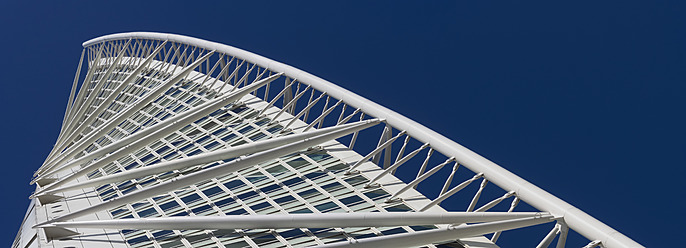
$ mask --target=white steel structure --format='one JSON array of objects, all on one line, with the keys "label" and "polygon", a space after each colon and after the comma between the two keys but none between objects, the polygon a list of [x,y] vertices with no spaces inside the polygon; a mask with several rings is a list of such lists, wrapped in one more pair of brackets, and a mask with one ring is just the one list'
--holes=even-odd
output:
[{"label": "white steel structure", "polygon": [[[36,190],[13,247],[297,247],[312,246],[335,247],[498,247],[496,243],[503,231],[547,224],[549,228],[533,238],[539,247],[564,247],[570,228],[589,239],[588,247],[643,247],[637,243],[587,214],[451,140],[405,117],[327,81],[295,68],[234,47],[180,35],[136,32],[103,36],[86,42],[73,84],[61,131],[52,151],[35,174]],[[516,208],[522,201],[536,211],[521,211]]]}]

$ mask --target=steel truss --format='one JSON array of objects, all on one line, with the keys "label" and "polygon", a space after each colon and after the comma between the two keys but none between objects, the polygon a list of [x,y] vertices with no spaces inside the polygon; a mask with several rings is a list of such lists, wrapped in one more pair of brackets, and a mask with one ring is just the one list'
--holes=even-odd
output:
[{"label": "steel truss", "polygon": [[[495,247],[503,231],[549,223],[553,229],[532,239],[540,240],[538,247],[549,247],[557,238],[556,247],[564,247],[570,228],[589,239],[588,247],[643,247],[632,240],[580,210],[451,140],[403,116],[327,81],[298,69],[234,47],[180,35],[138,32],[108,35],[85,42],[60,133],[54,148],[34,175],[37,188],[32,197],[36,203],[27,215],[35,220],[23,223],[38,230],[33,238],[25,238],[23,227],[14,245],[20,247],[41,245],[93,247],[100,243],[84,238],[116,230],[121,234],[121,245],[133,247],[150,246],[220,247],[343,246],[378,247]],[[521,201],[539,212],[514,211]],[[84,61],[89,70],[81,72]],[[108,236],[107,244],[118,237]]]}]

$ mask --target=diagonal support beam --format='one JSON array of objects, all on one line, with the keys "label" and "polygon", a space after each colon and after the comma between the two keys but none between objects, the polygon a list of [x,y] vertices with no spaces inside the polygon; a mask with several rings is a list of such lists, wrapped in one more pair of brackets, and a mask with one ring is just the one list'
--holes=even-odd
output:
[{"label": "diagonal support beam", "polygon": [[[284,127],[285,130],[287,128],[297,120],[307,113],[309,113],[309,110],[320,100],[325,96],[326,96],[326,92],[322,92],[319,97],[314,100],[311,100],[310,98],[310,103],[302,110],[287,123]],[[304,122],[307,122],[307,117],[306,115],[303,119]]]},{"label": "diagonal support beam", "polygon": [[[357,108],[350,114],[344,118],[338,121],[337,124],[340,124],[348,122],[350,119],[360,112],[361,112],[361,109],[359,108]],[[344,111],[342,111],[341,116],[343,115]],[[344,106],[346,106],[345,104]]]},{"label": "diagonal support beam", "polygon": [[62,222],[53,223],[47,226],[67,228],[94,228],[117,229],[154,230],[179,230],[244,229],[287,229],[296,228],[371,227],[418,225],[428,225],[487,222],[539,217],[548,213],[529,212],[513,213],[494,212],[490,213],[471,213],[463,212],[441,213],[428,213],[406,212],[404,213],[332,213],[298,214],[248,215],[168,217],[152,218]]},{"label": "diagonal support beam", "polygon": [[59,154],[60,150],[56,148],[61,141],[67,134],[65,130],[67,129],[68,121],[72,119],[73,115],[78,107],[80,106],[83,99],[86,94],[86,88],[97,68],[96,63],[100,61],[100,57],[102,56],[103,50],[104,45],[101,45],[97,52],[95,59],[91,62],[89,62],[89,68],[87,72],[83,82],[71,106],[67,116],[66,115],[64,119],[65,124],[61,128],[61,130],[51,152],[50,152],[41,166],[33,175],[34,177],[39,175],[45,168],[54,157]]},{"label": "diagonal support beam", "polygon": [[[87,110],[91,107],[92,102],[95,100],[113,72],[123,57],[126,52],[126,48],[130,45],[131,39],[129,39],[119,52],[117,56],[104,74],[100,79],[91,92],[77,111],[73,117],[68,123],[65,133],[71,133],[81,121],[81,118],[85,115]],[[64,145],[68,144],[68,140],[64,139],[57,145],[61,150],[64,146]],[[92,115],[96,113],[92,113]]]},{"label": "diagonal support beam", "polygon": [[[324,118],[330,114],[334,109],[342,103],[342,100],[340,100],[332,106],[326,110],[318,117],[309,124],[303,131],[306,131],[313,127],[315,124],[320,123],[321,123]],[[321,124],[320,125],[317,127],[321,127]]]},{"label": "diagonal support beam", "polygon": [[457,160],[453,167],[451,172],[448,177],[444,183],[444,184],[439,195],[441,195],[445,194],[448,190],[451,184],[452,184],[452,180],[454,179],[454,175],[455,175],[460,166],[459,160],[458,162]]},{"label": "diagonal support beam", "polygon": [[292,80],[289,84],[289,80],[290,79],[286,78],[286,83],[287,85],[276,95],[274,99],[267,104],[258,114],[258,116],[262,116],[264,113],[266,111],[274,105],[280,97],[286,94],[286,93],[292,86],[296,81],[297,80]]},{"label": "diagonal support beam", "polygon": [[166,82],[160,85],[123,111],[122,111],[110,119],[107,124],[101,125],[98,130],[93,132],[89,135],[78,142],[80,144],[75,144],[49,164],[50,166],[41,173],[41,177],[48,173],[53,172],[55,167],[60,165],[96,140],[104,135],[116,126],[154,100],[174,85],[180,81],[198,66],[212,55],[215,51],[211,51],[197,60],[192,64],[171,78]]},{"label": "diagonal support beam", "polygon": [[108,201],[64,215],[38,225],[43,225],[76,218],[90,214],[120,206],[125,204],[142,200],[151,197],[162,194],[184,187],[207,180],[221,176],[265,162],[274,159],[315,146],[322,143],[374,126],[382,121],[378,119],[372,119],[352,127],[307,139],[301,141],[258,153],[210,168],[189,174],[180,176],[165,182],[137,191],[130,193]]},{"label": "diagonal support beam", "polygon": [[102,44],[97,51],[94,59],[88,62],[88,66],[89,68],[74,101],[70,114],[67,119],[68,120],[72,119],[74,115],[76,110],[80,107],[82,102],[88,93],[87,91],[88,85],[92,83],[91,80],[96,72],[96,70],[102,65],[98,65],[102,62],[102,64],[107,63],[101,59],[104,52],[104,48],[105,44]]},{"label": "diagonal support beam", "polygon": [[[272,118],[273,122],[277,122],[280,115],[287,111],[290,113],[290,112],[294,111],[294,107],[295,105],[298,101],[311,87],[311,85],[307,85],[307,87],[290,100],[276,115]],[[290,109],[292,110],[287,110]]]},{"label": "diagonal support beam", "polygon": [[82,66],[85,53],[85,49],[83,49],[81,55],[75,76],[70,93],[69,98],[63,119],[62,127],[60,132],[64,132],[65,129],[69,118],[68,117],[73,108],[74,98],[77,91],[79,78],[81,71]]},{"label": "diagonal support beam", "polygon": [[154,141],[164,137],[177,130],[215,111],[220,108],[240,99],[254,90],[278,78],[282,74],[277,74],[242,88],[238,91],[212,100],[172,117],[153,126],[140,131],[109,145],[82,157],[56,170],[55,173],[67,170],[99,156],[104,155],[109,152],[114,152],[107,156],[52,184],[47,186],[44,190],[52,189],[56,187],[64,184],[86,174],[91,171],[101,167],[119,158],[124,155],[135,151]]},{"label": "diagonal support beam", "polygon": [[392,165],[388,167],[381,173],[375,177],[367,183],[366,187],[370,187],[374,185],[376,181],[380,179],[384,176],[395,170],[409,160],[415,156],[422,150],[429,146],[428,142],[419,148],[410,153]]},{"label": "diagonal support beam", "polygon": [[[147,94],[119,113],[98,128],[91,131],[91,134],[84,137],[80,140],[66,149],[59,157],[49,160],[49,164],[54,167],[57,164],[70,158],[76,154],[74,153],[82,150],[116,126],[122,122],[132,114],[139,110],[155,99],[161,94],[165,92],[176,83],[181,80],[196,67],[203,61],[198,61],[197,65],[194,62],[194,64],[171,77],[170,79],[161,84],[156,88],[147,93]],[[199,60],[209,58],[210,53]]]},{"label": "diagonal support beam", "polygon": [[127,180],[135,179],[170,171],[182,169],[203,164],[237,157],[274,148],[334,131],[348,128],[359,124],[358,122],[344,125],[330,127],[303,133],[294,134],[265,140],[262,140],[237,146],[179,159],[164,162],[134,169],[70,185],[50,190],[43,191],[38,195],[31,197],[39,197],[45,194],[54,194],[66,191],[81,189],[88,187],[103,185],[109,183],[121,182]]},{"label": "diagonal support beam", "polygon": [[147,66],[160,51],[167,41],[165,41],[159,45],[154,52],[147,57],[144,62],[139,65],[122,83],[115,88],[112,92],[98,107],[87,119],[83,121],[81,125],[71,132],[66,138],[64,143],[67,144],[70,142],[96,119],[119,95],[128,85],[134,82],[138,77],[143,69],[145,69]]},{"label": "diagonal support beam", "polygon": [[101,59],[104,54],[104,48],[105,44],[102,44],[97,51],[94,60],[90,61],[88,66],[89,68],[84,79],[80,88],[72,105],[72,107],[67,118],[67,122],[73,118],[78,108],[80,108],[88,93],[88,85],[92,83],[91,80],[96,72],[96,70],[103,65],[99,65],[102,60],[102,64],[107,63]]},{"label": "diagonal support beam", "polygon": [[566,243],[567,236],[569,231],[569,228],[564,221],[558,221],[558,225],[560,226],[560,234],[557,243],[556,248],[564,248]]},{"label": "diagonal support beam", "polygon": [[498,204],[504,200],[510,197],[515,195],[515,192],[513,191],[509,191],[502,196],[493,200],[476,210],[473,211],[476,212],[484,212],[490,209]]},{"label": "diagonal support beam", "polygon": [[536,225],[553,221],[553,217],[548,214],[542,214],[539,216],[510,220],[489,222],[485,223],[470,225],[464,225],[442,229],[421,231],[412,233],[405,233],[389,235],[360,239],[353,241],[344,241],[318,246],[323,248],[342,247],[377,248],[380,247],[417,247],[424,246],[429,244],[482,235],[496,231],[509,230]]},{"label": "diagonal support beam", "polygon": [[[388,154],[388,151],[390,151],[392,146],[392,143],[388,143],[388,145],[384,150],[387,155],[383,156],[385,157],[383,165],[379,163],[382,155],[380,152],[375,154],[371,159],[372,163],[376,164],[380,166],[385,169],[386,168],[390,165],[390,154]],[[383,144],[392,137],[392,128],[390,125],[386,124],[384,128],[377,144],[377,146]]]},{"label": "diagonal support beam", "polygon": [[423,207],[420,211],[421,212],[425,211],[434,206],[439,204],[446,199],[451,196],[458,192],[462,189],[464,188],[474,181],[482,177],[483,177],[483,173],[478,173],[478,174],[456,186],[450,190],[440,195],[435,199],[431,202]]},{"label": "diagonal support beam", "polygon": [[361,159],[359,160],[348,169],[347,173],[353,173],[356,168],[370,159],[375,155],[380,152],[384,149],[391,145],[394,141],[403,135],[406,134],[406,131],[402,131],[394,137],[390,139],[389,139],[384,143],[380,145],[367,155]]},{"label": "diagonal support beam", "polygon": [[602,242],[599,240],[595,240],[590,242],[585,246],[582,248],[594,248],[600,246],[602,246]]},{"label": "diagonal support beam", "polygon": [[[512,201],[510,206],[507,212],[513,212],[515,207],[517,206],[520,201],[518,197],[514,197],[513,201]],[[500,231],[498,231],[494,233],[493,234],[491,237],[491,241],[492,243],[496,243],[500,236],[502,232]],[[564,248],[563,246],[562,248]]]},{"label": "diagonal support beam", "polygon": [[452,158],[449,158],[444,162],[438,165],[414,180],[399,190],[386,200],[387,203],[396,200],[398,196],[411,188],[415,188],[418,184],[441,169],[446,165],[453,161],[454,161],[454,157],[450,157]]},{"label": "diagonal support beam", "polygon": [[541,241],[536,247],[537,248],[548,248],[550,244],[551,244],[553,240],[560,232],[560,225],[555,225],[551,230]]},{"label": "diagonal support beam", "polygon": [[483,191],[488,183],[488,180],[484,178],[481,183],[479,188],[475,194],[466,211],[469,212],[473,211],[476,206]]},{"label": "diagonal support beam", "polygon": [[[428,151],[424,161],[420,167],[418,172],[416,178],[420,177],[425,171],[431,158],[433,154],[434,150],[433,148],[430,148]],[[396,157],[396,161],[398,160]]]}]

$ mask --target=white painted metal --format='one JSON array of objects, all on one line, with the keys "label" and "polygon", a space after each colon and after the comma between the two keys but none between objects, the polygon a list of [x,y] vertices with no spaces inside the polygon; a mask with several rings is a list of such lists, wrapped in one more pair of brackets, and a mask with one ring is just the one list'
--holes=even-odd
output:
[{"label": "white painted metal", "polygon": [[441,203],[441,202],[463,189],[474,181],[479,179],[483,177],[483,173],[478,173],[478,174],[467,180],[459,184],[451,189],[440,195],[435,199],[431,202],[423,207],[420,211],[425,211],[434,206]]},{"label": "white painted metal", "polygon": [[76,93],[82,66],[85,53],[85,47],[82,51],[79,61],[79,62],[75,76],[70,93],[69,98],[65,112],[65,114],[63,118],[62,129],[60,133],[64,132],[66,127],[66,123],[71,112],[73,107],[74,99]]},{"label": "white painted metal", "polygon": [[384,149],[391,145],[393,141],[394,141],[398,138],[406,133],[407,132],[403,131],[399,133],[399,134],[392,138],[387,140],[387,141],[380,145],[363,158],[354,164],[350,166],[350,168],[347,172],[351,173],[358,167],[380,152]]},{"label": "white painted metal", "polygon": [[326,110],[318,117],[307,126],[303,131],[306,131],[313,127],[315,124],[319,123],[329,114],[338,106],[343,102],[340,100],[332,106]]},{"label": "white painted metal", "polygon": [[[211,51],[177,74],[161,85],[160,85],[152,91],[147,93],[145,97],[141,99],[137,102],[110,119],[106,125],[102,125],[99,127],[97,132],[93,132],[87,137],[83,138],[80,142],[81,145],[74,145],[74,149],[71,149],[56,158],[41,176],[44,176],[55,171],[54,168],[64,164],[65,160],[71,158],[75,153],[100,137],[123,121],[129,116],[151,102],[161,94],[183,79],[195,68],[211,56],[215,52]],[[95,157],[92,153],[87,156],[91,159]],[[85,156],[78,159],[82,161],[86,161]],[[41,175],[37,178],[40,179]],[[69,163],[75,163],[74,161]]]},{"label": "white painted metal", "polygon": [[[285,88],[280,91],[273,100],[268,103],[258,114],[260,116],[262,116],[266,110],[273,106],[278,99],[288,91],[296,81],[294,80],[293,80],[285,86]],[[285,79],[288,81],[288,78]]]},{"label": "white painted metal", "polygon": [[[136,225],[139,229],[159,224],[156,228],[169,229],[183,225],[205,230],[212,227],[259,228],[251,225],[273,225],[264,228],[293,228],[297,223],[315,225],[354,223],[360,227],[368,227],[373,224],[411,225],[411,218],[444,211],[437,205],[479,178],[485,178],[465,212],[459,214],[472,216],[482,214],[509,197],[515,197],[506,215],[510,217],[520,198],[537,209],[550,212],[559,222],[540,244],[548,247],[556,233],[560,234],[557,248],[563,247],[569,227],[605,247],[643,247],[588,215],[471,151],[403,116],[317,77],[289,66],[233,47],[183,36],[152,33],[126,33],[101,37],[84,43],[84,47],[90,51],[88,56],[90,67],[81,90],[74,99],[72,90],[62,131],[54,149],[38,171],[33,182],[41,182],[37,194],[43,198],[86,187],[110,183],[117,183],[156,174],[255,153],[245,157],[146,186],[132,192],[117,192],[119,196],[102,203],[97,202],[73,208],[62,214],[48,214],[52,219],[40,218],[45,230],[78,225]],[[375,149],[363,158],[357,154],[345,159],[347,166],[345,177],[354,177],[359,173],[366,176],[366,186],[380,186],[391,194],[384,204],[395,204],[400,201],[426,213],[403,213],[413,217],[404,221],[383,212],[363,217],[363,213],[345,214],[340,217],[321,213],[311,203],[290,192],[316,214],[304,215],[228,216],[224,218],[187,217],[100,221],[81,221],[101,211],[123,206],[138,218],[131,204],[163,194],[178,199],[174,192],[182,187],[198,190],[196,185],[232,172],[259,193],[256,187],[246,176],[234,173],[239,170],[317,145],[347,134],[354,134],[346,150],[353,148],[360,130],[379,123],[383,118],[386,125]],[[262,137],[241,133],[241,139],[250,143],[212,152],[207,147],[198,155],[126,170],[115,160],[129,154],[141,149],[153,152],[153,142],[162,142],[175,147],[163,138],[171,134],[186,135],[176,130],[188,125],[201,128],[193,122],[249,93],[254,93],[280,75],[285,75],[285,88],[270,102],[264,93],[264,102],[253,106],[260,118],[268,117],[267,127],[259,127]],[[151,126],[111,138],[111,142],[99,145],[94,142],[148,104],[166,107],[152,101],[180,80],[188,79],[195,85],[208,83],[213,71],[220,67],[221,71],[205,92],[219,92],[224,95],[199,105],[160,119]],[[491,239],[494,243],[504,230],[550,221],[552,216],[545,215],[532,218],[501,221],[480,219],[493,222],[437,230],[414,232],[405,226],[407,233],[356,240],[341,228],[335,229],[360,246],[422,246],[463,237],[494,233]],[[107,113],[109,118],[96,119],[123,89],[136,78],[160,49],[166,54],[164,60],[154,62],[172,76],[120,111]],[[401,201],[416,194],[417,185],[454,160],[455,165],[437,198]],[[393,176],[396,169],[428,146],[429,150],[414,180],[406,185]],[[116,89],[103,87],[125,52],[130,54],[123,66],[138,66]],[[337,123],[344,124],[359,113],[360,122],[299,133],[314,127],[321,128],[324,118],[342,103],[342,109]],[[473,211],[484,188],[489,181],[508,192]],[[255,140],[270,135],[266,130],[283,124],[298,131],[293,134],[260,141]],[[461,164],[475,173],[474,177],[451,188],[453,176]],[[348,213],[354,211],[310,179],[304,179],[325,197]],[[307,121],[311,108],[326,95],[326,101],[318,117],[312,122]],[[449,159],[424,173],[434,151]],[[392,165],[392,143],[404,134],[406,138]],[[288,213],[267,194],[260,192],[260,197],[283,213]],[[403,155],[411,139],[424,145],[408,154]],[[106,176],[96,178],[83,176],[97,168]],[[217,51],[219,58],[210,71],[209,57]],[[309,91],[310,95],[305,108],[297,101]],[[283,245],[289,245],[288,241],[274,231],[275,238]],[[79,139],[79,135],[91,122],[94,128]],[[345,110],[348,105],[356,110],[346,117]],[[125,172],[113,173],[111,167],[117,165]],[[283,108],[271,107],[279,100],[283,100]],[[239,203],[251,214],[255,214],[246,203]],[[254,247],[258,244],[246,236],[245,241]],[[235,59],[236,65],[228,76],[228,69]],[[90,45],[100,44],[96,55]],[[80,153],[93,143],[90,153]],[[129,44],[135,41],[138,46],[136,51]],[[349,245],[342,241],[331,246]],[[366,115],[377,119],[363,121]],[[330,99],[338,101],[328,108]],[[220,77],[225,82],[215,87]],[[183,237],[184,246],[192,246]],[[78,222],[61,222],[77,218]],[[313,164],[317,162],[300,154]],[[62,203],[51,203],[51,209]],[[215,237],[216,246],[223,246]],[[100,105],[93,106],[97,97]],[[317,244],[325,244],[316,237]],[[190,206],[181,205],[189,212]],[[279,219],[293,217],[291,221]],[[393,137],[394,129],[400,132]],[[172,60],[166,59],[173,52]],[[110,68],[95,65],[101,63]],[[161,208],[153,203],[158,212]],[[207,196],[199,194],[208,202]],[[270,76],[260,81],[263,75]],[[110,166],[106,174],[103,169]]]},{"label": "white painted metal", "polygon": [[557,243],[556,248],[564,248],[566,243],[567,236],[569,231],[569,229],[563,222],[559,222],[558,224],[560,227],[560,234]]},{"label": "white painted metal", "polygon": [[289,135],[258,141],[224,149],[160,163],[134,169],[90,180],[53,189],[46,189],[39,192],[35,197],[42,195],[55,194],[61,192],[95,186],[103,185],[108,183],[119,182],[134,179],[165,172],[181,169],[206,163],[228,159],[263,151],[281,146],[335,131],[344,129],[359,125],[359,123],[350,123],[316,130],[308,132]]},{"label": "white painted metal", "polygon": [[460,166],[459,162],[456,162],[453,167],[451,172],[444,184],[439,195],[441,195],[445,194],[448,190],[456,173]]},{"label": "white painted metal", "polygon": [[[81,123],[81,118],[85,117],[86,111],[91,107],[91,103],[95,100],[106,82],[117,67],[126,51],[125,52],[126,47],[130,44],[131,40],[130,38],[125,45],[121,49],[118,53],[111,66],[109,66],[106,72],[100,78],[98,82],[95,86],[91,92],[86,98],[83,104],[78,108],[76,113],[73,118],[69,122],[65,133],[69,134],[73,134],[74,128]],[[71,140],[65,139],[58,143],[58,147],[62,148],[66,144]]]},{"label": "white painted metal", "polygon": [[552,216],[548,215],[541,215],[541,216],[501,221],[497,221],[471,225],[464,225],[442,229],[422,231],[413,233],[406,233],[375,237],[351,241],[345,241],[319,246],[328,248],[335,247],[358,247],[362,248],[395,247],[414,247],[433,242],[442,242],[481,235],[493,232],[513,229],[536,225],[552,221]]},{"label": "white painted metal", "polygon": [[[424,161],[421,166],[417,174],[416,178],[419,178],[425,171],[428,165],[429,161],[433,154],[434,150],[431,148],[429,148],[429,149],[426,156]],[[396,161],[398,161],[398,158],[396,158]]]},{"label": "white painted metal", "polygon": [[488,203],[478,209],[474,210],[474,212],[484,212],[490,209],[498,204],[504,200],[514,195],[515,193],[512,191],[505,193],[504,195],[496,199],[495,199]]},{"label": "white painted metal", "polygon": [[151,141],[159,139],[178,129],[191,123],[202,117],[211,113],[222,107],[234,102],[240,99],[254,90],[278,78],[281,74],[276,74],[269,77],[242,88],[238,91],[214,99],[159,123],[155,124],[156,128],[148,128],[135,133],[127,137],[71,162],[55,170],[54,174],[80,165],[84,162],[110,152],[114,153],[91,164],[82,168],[78,171],[49,185],[41,190],[46,190],[53,189],[68,182],[86,174],[91,171],[117,159],[122,155],[129,153],[141,148]]},{"label": "white painted metal", "polygon": [[[311,108],[323,97],[327,94],[323,93],[319,96],[319,97],[314,100],[310,99],[309,102],[308,106],[304,109],[302,110],[283,127],[286,128],[287,128],[297,120],[307,113],[308,113]],[[303,119],[307,119],[306,117]]]},{"label": "white painted metal", "polygon": [[126,204],[169,192],[189,185],[207,180],[233,172],[273,159],[320,144],[324,142],[344,136],[354,132],[362,130],[378,124],[380,120],[374,119],[372,120],[362,121],[358,124],[342,130],[338,130],[290,144],[261,152],[207,169],[186,175],[180,176],[172,180],[149,187],[145,189],[133,192],[88,208],[78,210],[70,213],[39,224],[40,225],[77,218],[89,214],[120,206]]},{"label": "white painted metal", "polygon": [[398,195],[400,195],[410,189],[415,187],[421,182],[441,169],[446,165],[454,161],[454,158],[449,158],[444,162],[438,165],[422,175],[411,182],[409,183],[401,189],[395,192],[388,200],[389,202],[395,200]]},{"label": "white painted metal", "polygon": [[369,181],[368,186],[374,185],[373,184],[384,176],[390,173],[395,170],[400,166],[402,165],[410,159],[417,155],[419,152],[429,146],[429,144],[424,144],[419,148],[415,150],[398,161],[397,161],[392,165],[387,168],[381,173]]},{"label": "white painted metal", "polygon": [[150,54],[118,87],[114,89],[110,95],[99,105],[97,109],[93,111],[91,115],[83,121],[81,125],[71,132],[71,133],[65,140],[66,143],[68,143],[74,139],[76,135],[80,134],[89,124],[95,120],[102,111],[112,103],[115,99],[126,87],[137,79],[142,70],[146,68],[154,58],[162,49],[166,43],[166,41],[158,46],[155,51]]},{"label": "white painted metal", "polygon": [[[519,201],[520,201],[519,198],[515,197],[513,201],[511,203],[510,207],[507,212],[513,212],[514,208],[518,205]],[[501,231],[494,232],[491,238],[491,241],[495,243],[498,239],[501,233]]]},{"label": "white painted metal", "polygon": [[46,226],[53,226],[69,228],[96,228],[119,229],[154,229],[158,230],[191,229],[275,229],[308,228],[357,227],[371,227],[442,224],[456,224],[499,221],[537,217],[546,213],[528,212],[508,213],[492,212],[486,213],[462,212],[440,213],[417,213],[409,212],[407,213],[334,213],[300,214],[250,215],[222,216],[199,216],[110,220],[57,222]]},{"label": "white painted metal", "polygon": [[590,243],[583,247],[584,248],[592,248],[597,247],[601,245],[601,241],[599,240],[593,240],[595,241],[591,241]]},{"label": "white painted metal", "polygon": [[466,211],[469,212],[473,211],[482,193],[488,182],[488,180],[487,179],[483,179],[478,190],[474,196],[468,207]]},{"label": "white painted metal", "polygon": [[551,230],[543,239],[537,246],[536,248],[547,248],[551,244],[553,240],[560,231],[560,227],[559,225],[555,225]]},{"label": "white painted metal", "polygon": [[562,217],[568,226],[591,240],[601,240],[606,247],[642,247],[641,245],[573,206],[534,185],[474,152],[406,117],[320,78],[293,67],[231,46],[180,35],[143,32],[131,32],[104,36],[84,42],[84,47],[104,41],[136,38],[143,39],[166,40],[193,45],[232,55],[259,65],[274,71],[282,72],[287,76],[295,78],[304,83],[335,98],[340,99],[352,107],[359,108],[365,113],[374,117],[384,119],[391,125],[397,129],[407,131],[409,135],[424,143],[428,143],[437,151],[449,156],[453,156],[463,165],[473,171],[484,173],[486,179],[505,190],[514,191],[518,197],[538,209],[551,212],[553,215]]},{"label": "white painted metal", "polygon": [[[69,115],[65,117],[67,121],[71,120],[78,109],[82,104],[81,103],[86,94],[87,90],[79,90],[69,112]],[[89,66],[84,82],[90,81],[93,74],[97,67],[94,63],[102,61],[100,60],[102,52],[104,46],[100,46],[97,53],[96,57],[96,61],[89,65]],[[34,174],[35,177],[40,173],[46,169],[46,165],[57,155],[61,152],[59,149],[53,149],[47,157],[43,163]],[[61,131],[55,143],[55,146],[63,140],[68,133]],[[65,123],[66,125],[61,128],[64,130],[66,130],[68,123]],[[87,84],[83,83],[82,88]]]}]

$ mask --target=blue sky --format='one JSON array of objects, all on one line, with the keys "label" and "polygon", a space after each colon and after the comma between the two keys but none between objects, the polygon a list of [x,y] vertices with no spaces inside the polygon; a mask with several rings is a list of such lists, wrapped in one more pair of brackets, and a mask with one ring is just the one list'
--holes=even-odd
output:
[{"label": "blue sky", "polygon": [[0,66],[3,77],[0,102],[4,108],[2,120],[2,165],[6,170],[0,181],[4,196],[2,236],[0,243],[10,244],[20,224],[32,187],[28,185],[32,172],[40,165],[57,136],[83,41],[106,34],[131,31],[151,31],[177,33],[232,45],[294,66],[326,79],[405,115],[460,143],[590,214],[648,247],[675,247],[685,218],[679,213],[683,210],[686,173],[686,72],[686,23],[683,3],[675,1],[652,2],[626,1],[576,1],[569,3],[498,1],[473,3],[384,1],[322,2],[317,1],[228,3],[220,2],[82,2],[12,3],[5,1],[0,4],[3,56]]}]

